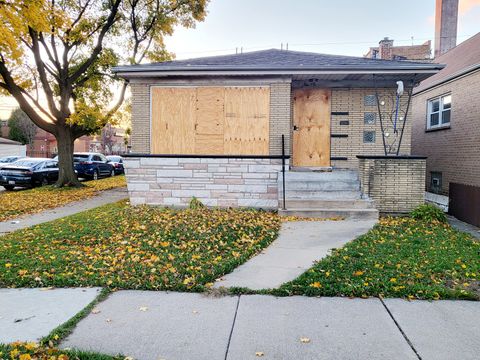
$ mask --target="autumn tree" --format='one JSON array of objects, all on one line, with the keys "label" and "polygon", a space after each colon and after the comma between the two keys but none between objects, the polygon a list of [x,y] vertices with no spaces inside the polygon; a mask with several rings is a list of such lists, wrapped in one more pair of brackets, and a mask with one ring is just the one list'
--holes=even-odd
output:
[{"label": "autumn tree", "polygon": [[173,57],[164,46],[164,36],[172,34],[176,26],[193,27],[196,22],[205,19],[207,0],[0,0],[0,90],[15,98],[20,107],[37,126],[54,135],[57,139],[60,172],[57,186],[81,186],[73,170],[73,148],[74,140],[84,135],[96,133],[110,121],[123,102],[128,84],[111,73],[111,67],[121,63],[137,64],[145,60],[160,61]]},{"label": "autumn tree", "polygon": [[35,136],[37,131],[37,127],[20,108],[16,108],[18,109],[13,110],[8,120],[9,133],[8,137],[12,140],[20,142],[32,146],[33,142]]}]

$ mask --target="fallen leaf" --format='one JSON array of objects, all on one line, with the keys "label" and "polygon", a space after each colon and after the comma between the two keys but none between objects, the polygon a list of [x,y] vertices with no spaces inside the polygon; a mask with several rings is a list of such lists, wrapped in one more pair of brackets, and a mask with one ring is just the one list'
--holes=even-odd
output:
[{"label": "fallen leaf", "polygon": [[310,341],[310,338],[305,337],[301,337],[300,340],[301,343],[310,343],[311,339]]},{"label": "fallen leaf", "polygon": [[255,352],[255,356],[259,357],[263,357],[264,356],[264,352]]},{"label": "fallen leaf", "polygon": [[140,307],[139,306],[139,310],[145,312],[148,310],[148,307],[144,306]]},{"label": "fallen leaf", "polygon": [[96,308],[92,309],[91,313],[93,314],[97,314],[100,313],[100,310]]}]

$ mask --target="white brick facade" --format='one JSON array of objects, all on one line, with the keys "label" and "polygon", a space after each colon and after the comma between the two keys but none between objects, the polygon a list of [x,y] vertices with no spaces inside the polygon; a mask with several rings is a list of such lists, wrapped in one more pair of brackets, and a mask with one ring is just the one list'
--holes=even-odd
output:
[{"label": "white brick facade", "polygon": [[270,209],[278,209],[278,175],[281,170],[281,159],[253,158],[205,158],[183,157],[176,158],[162,157],[127,157],[125,163],[128,190],[132,205],[143,204],[186,207],[193,196],[208,206],[231,207],[252,207]]}]

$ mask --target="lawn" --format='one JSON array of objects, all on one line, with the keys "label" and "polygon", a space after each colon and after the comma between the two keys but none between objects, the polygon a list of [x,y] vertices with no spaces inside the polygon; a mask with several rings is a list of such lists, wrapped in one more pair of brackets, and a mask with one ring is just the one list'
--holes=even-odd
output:
[{"label": "lawn", "polygon": [[202,290],[217,278],[229,272],[265,247],[276,238],[280,227],[280,219],[276,214],[262,211],[235,209],[209,209],[201,207],[181,210],[166,209],[145,206],[133,207],[126,201],[121,201],[55,221],[12,233],[0,238],[0,287],[41,287],[100,286],[109,288],[196,291]]},{"label": "lawn", "polygon": [[403,218],[385,218],[369,232],[340,248],[333,251],[330,256],[319,261],[309,270],[293,281],[285,284],[279,289],[269,292],[281,296],[295,295],[367,297],[371,296],[390,297],[401,297],[411,299],[479,299],[480,261],[480,242],[475,241],[470,235],[457,231],[446,223],[435,221],[424,221],[407,217]]},{"label": "lawn", "polygon": [[79,188],[55,188],[52,186],[47,186],[31,189],[19,191],[2,191],[0,194],[0,221],[8,220],[23,215],[35,213],[60,206],[90,197],[95,196],[100,191],[126,186],[125,178],[123,175],[94,181],[84,182],[85,187]]},{"label": "lawn", "polygon": [[9,345],[0,345],[0,360],[69,360],[117,360],[126,359],[122,356],[113,357],[90,352],[85,352],[73,350],[60,350],[56,348],[47,346],[41,346],[35,343],[26,343],[16,342]]}]

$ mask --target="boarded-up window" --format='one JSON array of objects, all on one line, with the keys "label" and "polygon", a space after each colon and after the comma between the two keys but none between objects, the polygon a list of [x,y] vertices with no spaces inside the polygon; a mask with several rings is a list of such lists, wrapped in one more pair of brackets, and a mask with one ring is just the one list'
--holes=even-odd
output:
[{"label": "boarded-up window", "polygon": [[152,152],[162,154],[192,154],[263,155],[268,154],[269,148],[269,87],[223,87],[173,88],[153,87],[152,92],[152,105],[151,109],[152,129]]}]

